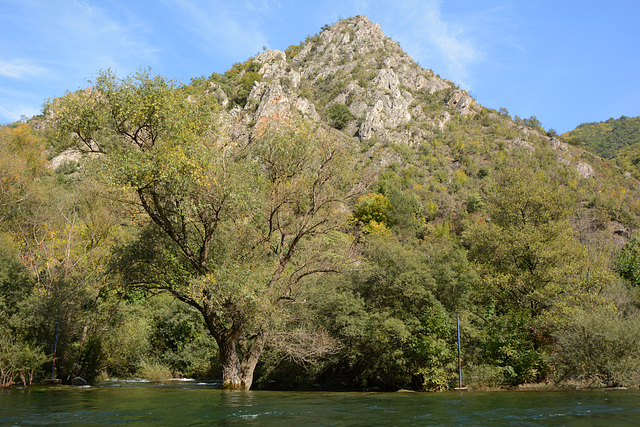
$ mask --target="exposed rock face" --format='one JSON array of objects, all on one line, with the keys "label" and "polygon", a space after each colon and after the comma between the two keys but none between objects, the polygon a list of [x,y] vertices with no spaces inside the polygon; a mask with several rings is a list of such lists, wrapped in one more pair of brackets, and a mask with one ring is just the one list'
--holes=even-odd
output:
[{"label": "exposed rock face", "polygon": [[[565,143],[554,137],[549,140],[551,148],[558,151],[560,160],[564,163],[569,164],[573,163],[572,160],[572,153],[569,145]],[[593,167],[589,164],[583,161],[575,162],[575,168],[579,176],[585,179],[590,178],[596,177],[596,173]]]},{"label": "exposed rock face", "polygon": [[66,163],[75,163],[79,162],[82,158],[83,154],[79,149],[73,148],[69,148],[53,158],[49,163],[49,168],[54,170]]},{"label": "exposed rock face", "polygon": [[286,57],[285,53],[279,50],[271,50],[262,53],[255,58],[254,61],[263,64],[260,72],[265,80],[272,80],[278,78],[286,78],[290,80],[293,87],[298,87],[300,80],[300,74],[298,71],[294,70],[292,66],[286,62]]},{"label": "exposed rock face", "polygon": [[569,148],[567,144],[560,141],[559,139],[555,138],[551,138],[550,143],[550,144],[553,149],[558,150],[563,153],[565,154],[569,153]]},{"label": "exposed rock face", "polygon": [[[285,123],[297,114],[315,121],[321,120],[324,109],[334,103],[346,104],[355,120],[344,129],[364,141],[374,138],[382,143],[418,143],[431,134],[423,130],[411,132],[397,130],[417,120],[428,124],[432,131],[442,131],[452,114],[472,115],[479,107],[466,91],[454,88],[453,83],[435,76],[432,71],[421,68],[395,42],[384,35],[379,25],[371,23],[366,17],[356,16],[339,22],[307,41],[296,56],[288,61],[285,53],[277,50],[263,52],[252,60],[262,65],[259,72],[263,80],[254,84],[245,107],[233,114],[236,121],[254,125],[257,132],[272,120]],[[443,108],[450,112],[432,111],[424,112],[417,103],[417,98],[426,98],[442,92]],[[218,93],[221,87],[215,87],[216,93],[224,106],[228,97]],[[323,100],[321,105],[316,104],[318,95]],[[349,82],[343,87],[339,86],[340,82]],[[315,95],[315,104],[309,95]]]},{"label": "exposed rock face", "polygon": [[583,178],[591,178],[596,176],[595,171],[592,166],[585,162],[578,162],[576,165],[576,169],[579,175]]},{"label": "exposed rock face", "polygon": [[258,101],[258,107],[252,119],[256,125],[256,129],[263,129],[270,122],[287,123],[291,120],[294,110],[299,111],[304,117],[318,121],[320,118],[315,109],[314,104],[307,99],[299,97],[283,88],[277,80],[269,83],[255,83],[249,98],[254,99]]},{"label": "exposed rock face", "polygon": [[[225,108],[219,118],[231,139],[248,141],[272,122],[287,124],[298,116],[316,122],[330,123],[327,110],[332,104],[345,104],[353,119],[345,126],[341,125],[342,135],[369,147],[367,155],[381,166],[403,160],[394,147],[402,145],[418,149],[422,147],[436,147],[461,125],[477,121],[494,135],[491,140],[485,129],[483,138],[461,136],[474,144],[492,144],[533,153],[542,145],[553,149],[559,161],[575,169],[581,178],[596,177],[595,169],[583,159],[576,160],[576,149],[555,138],[550,138],[536,130],[482,107],[464,90],[415,63],[398,44],[384,35],[380,27],[362,15],[336,22],[293,49],[265,51],[245,63],[245,68],[236,69],[236,78],[241,79],[248,71],[260,77],[243,80],[210,79],[209,90]],[[78,162],[81,157],[81,151],[70,149],[51,160],[50,166],[55,169],[67,162]],[[459,162],[463,157],[454,158],[451,148],[439,146],[448,162]],[[451,172],[460,166],[452,163],[444,166],[441,161],[441,167],[448,167]],[[465,158],[465,162],[483,160],[478,156]],[[241,84],[244,91],[241,97],[237,90]],[[464,150],[464,143],[458,149]]]},{"label": "exposed rock face", "polygon": [[[360,122],[356,133],[360,140],[367,140],[376,137],[383,141],[398,143],[407,141],[406,132],[398,132],[397,127],[409,124],[412,119],[427,119],[420,110],[410,108],[416,99],[412,93],[428,95],[447,90],[452,91],[454,87],[452,83],[434,76],[432,71],[421,68],[400,48],[398,44],[384,35],[378,24],[373,24],[365,17],[359,16],[338,22],[334,26],[320,34],[319,40],[306,45],[299,55],[294,58],[293,63],[300,66],[303,77],[314,82],[335,75],[350,79],[351,83],[334,98],[329,100],[328,104],[338,102],[347,104],[351,112]],[[475,102],[461,89],[449,109],[456,108],[464,114],[470,114]],[[431,124],[433,130],[442,129],[442,124],[438,122],[438,117],[432,117]],[[322,58],[320,62],[313,58]]]},{"label": "exposed rock face", "polygon": [[[430,70],[421,68],[395,42],[384,35],[379,25],[373,23],[363,16],[356,16],[336,23],[323,29],[320,34],[309,38],[288,58],[288,53],[277,50],[266,51],[253,58],[262,79],[253,83],[245,106],[235,106],[229,113],[233,138],[249,138],[256,133],[261,133],[270,122],[287,123],[299,116],[318,122],[329,122],[325,110],[333,104],[346,104],[353,118],[341,131],[372,147],[402,145],[419,147],[448,132],[459,118],[472,118],[482,111],[489,121],[516,133],[506,139],[496,136],[495,143],[532,153],[537,149],[532,140],[546,139],[550,147],[555,150],[559,161],[574,167],[580,177],[587,178],[597,176],[593,167],[582,160],[576,162],[573,149],[556,138],[549,138],[537,131],[502,117],[496,113],[488,113],[464,90],[458,88],[450,81],[438,77]],[[224,107],[229,104],[231,95],[224,93],[221,86],[213,83],[212,90]],[[397,153],[378,153],[380,166],[399,160]]]},{"label": "exposed rock face", "polygon": [[447,103],[448,108],[454,108],[461,112],[462,115],[467,115],[473,112],[474,107],[477,107],[477,102],[463,90],[456,90],[451,98]]},{"label": "exposed rock face", "polygon": [[[387,165],[417,177],[422,205],[431,206],[442,217],[460,212],[466,202],[463,197],[471,193],[467,178],[478,188],[482,186],[476,180],[498,171],[497,164],[510,164],[509,156],[517,157],[524,166],[528,158],[541,160],[566,172],[570,178],[596,179],[603,166],[580,149],[552,137],[520,120],[513,120],[507,113],[484,108],[465,91],[417,64],[392,40],[385,37],[379,25],[371,23],[366,17],[359,16],[340,21],[297,46],[292,46],[284,52],[277,50],[266,51],[230,70],[229,74],[211,76],[207,90],[224,107],[217,112],[216,123],[223,127],[221,145],[229,142],[248,143],[273,122],[287,124],[301,117],[319,123],[322,130],[353,143],[370,177]],[[49,162],[53,170],[67,163],[81,161],[81,150],[68,149]],[[618,225],[606,231],[621,245],[628,237],[630,230]],[[351,114],[339,127],[330,116],[333,104],[344,104],[336,109]],[[50,110],[43,123],[55,122],[55,110]],[[91,94],[93,89],[88,87],[84,94]],[[71,167],[58,172],[74,171]]]}]

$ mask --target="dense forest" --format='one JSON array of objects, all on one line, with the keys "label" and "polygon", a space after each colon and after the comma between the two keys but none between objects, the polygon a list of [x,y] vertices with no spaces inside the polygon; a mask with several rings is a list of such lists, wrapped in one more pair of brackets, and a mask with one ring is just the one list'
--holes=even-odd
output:
[{"label": "dense forest", "polygon": [[564,140],[572,144],[582,146],[587,150],[608,159],[615,159],[617,165],[637,178],[640,177],[640,170],[638,166],[640,162],[640,117],[629,118],[624,115],[617,119],[611,118],[603,122],[593,123],[583,123],[573,130],[563,135]]},{"label": "dense forest", "polygon": [[622,116],[617,119],[611,118],[603,122],[582,123],[575,129],[563,135],[566,140],[579,145],[583,145],[588,150],[602,157],[609,159],[615,158],[619,153],[629,146],[640,143],[640,117],[628,118],[630,117]]},{"label": "dense forest", "polygon": [[465,386],[474,387],[511,387],[526,383],[600,387],[640,385],[640,255],[638,182],[611,160],[601,158],[548,131],[535,119],[512,119],[506,109],[487,110],[452,83],[419,66],[363,16],[340,21],[283,52],[266,51],[224,72],[182,83],[143,71],[124,77],[100,70],[90,86],[47,102],[41,116],[0,127],[0,384],[27,384],[53,376],[67,382],[78,375],[91,382],[113,376],[163,380],[177,376],[220,379],[231,389],[316,387],[444,390],[457,384],[456,318],[460,318]]}]

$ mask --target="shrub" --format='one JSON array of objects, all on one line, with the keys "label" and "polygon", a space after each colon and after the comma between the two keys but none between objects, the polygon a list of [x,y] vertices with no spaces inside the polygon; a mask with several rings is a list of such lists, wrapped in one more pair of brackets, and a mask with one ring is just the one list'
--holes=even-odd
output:
[{"label": "shrub", "polygon": [[388,198],[383,195],[374,193],[360,197],[356,206],[352,219],[352,224],[362,224],[366,233],[383,232],[386,228],[391,226],[391,220],[388,215],[391,209],[391,204]]},{"label": "shrub", "polygon": [[302,44],[298,44],[300,45],[290,45],[285,51],[286,57],[289,61],[297,56],[297,55],[302,49]]},{"label": "shrub", "polygon": [[140,368],[139,373],[141,377],[150,381],[157,382],[163,382],[167,381],[173,377],[171,369],[167,366],[161,364],[155,363],[143,362]]},{"label": "shrub", "polygon": [[353,116],[348,107],[344,104],[338,103],[334,104],[327,108],[327,115],[333,126],[337,129],[344,129],[353,118]]},{"label": "shrub", "polygon": [[637,316],[626,317],[614,309],[586,310],[581,309],[573,314],[571,321],[555,333],[558,347],[554,357],[560,380],[575,379],[587,380],[593,387],[634,386],[640,382],[640,320]]},{"label": "shrub", "polygon": [[472,192],[469,196],[467,200],[467,212],[471,214],[479,211],[483,209],[484,207],[484,202],[481,195],[480,195],[476,192]]},{"label": "shrub", "polygon": [[614,267],[618,274],[626,280],[633,286],[638,286],[640,283],[640,234],[638,234],[624,245],[614,262]]},{"label": "shrub", "polygon": [[27,343],[16,341],[7,330],[0,330],[0,387],[5,387],[13,385],[19,382],[26,386],[30,385],[35,375],[40,373],[47,358],[41,348],[33,347]]}]

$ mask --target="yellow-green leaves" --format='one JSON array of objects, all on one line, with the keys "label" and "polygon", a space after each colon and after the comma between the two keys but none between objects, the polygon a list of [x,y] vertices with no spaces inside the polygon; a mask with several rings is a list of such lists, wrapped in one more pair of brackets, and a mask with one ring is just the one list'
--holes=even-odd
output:
[{"label": "yellow-green leaves", "polygon": [[558,296],[568,292],[575,293],[582,284],[581,277],[586,262],[586,252],[577,240],[569,223],[570,204],[565,192],[556,186],[544,175],[525,170],[507,170],[502,174],[488,218],[479,219],[467,229],[463,235],[470,249],[470,254],[482,277],[479,294],[501,303],[502,307],[528,311],[534,316],[541,314],[546,309],[554,305]]},{"label": "yellow-green leaves", "polygon": [[365,233],[382,233],[386,232],[391,223],[389,215],[391,208],[391,203],[384,195],[372,193],[360,197],[354,211],[352,218],[352,223],[357,224],[363,224]]},{"label": "yellow-green leaves", "polygon": [[219,107],[213,97],[203,89],[196,91],[187,91],[178,83],[159,76],[151,76],[148,71],[141,71],[122,79],[117,78],[109,69],[99,73],[92,87],[87,89],[68,94],[52,103],[48,108],[48,113],[55,119],[60,134],[76,134],[84,144],[86,149],[93,151],[108,152],[113,148],[113,136],[117,136],[116,140],[133,145],[143,151],[150,149],[159,143],[170,142],[184,142],[196,137],[201,137],[210,132],[213,124],[212,115]]}]

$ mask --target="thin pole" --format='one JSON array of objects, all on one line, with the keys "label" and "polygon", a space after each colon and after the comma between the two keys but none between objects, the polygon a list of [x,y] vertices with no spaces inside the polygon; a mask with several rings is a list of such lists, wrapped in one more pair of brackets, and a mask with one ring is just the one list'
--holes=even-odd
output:
[{"label": "thin pole", "polygon": [[59,326],[59,321],[57,321],[56,324],[56,328],[54,344],[53,358],[52,365],[51,379],[54,380],[55,372],[56,353],[57,349],[58,332]]},{"label": "thin pole", "polygon": [[459,378],[459,388],[462,388],[462,378],[461,357],[461,353],[460,332],[460,321],[458,316],[457,319],[457,329],[458,349],[458,358]]}]

